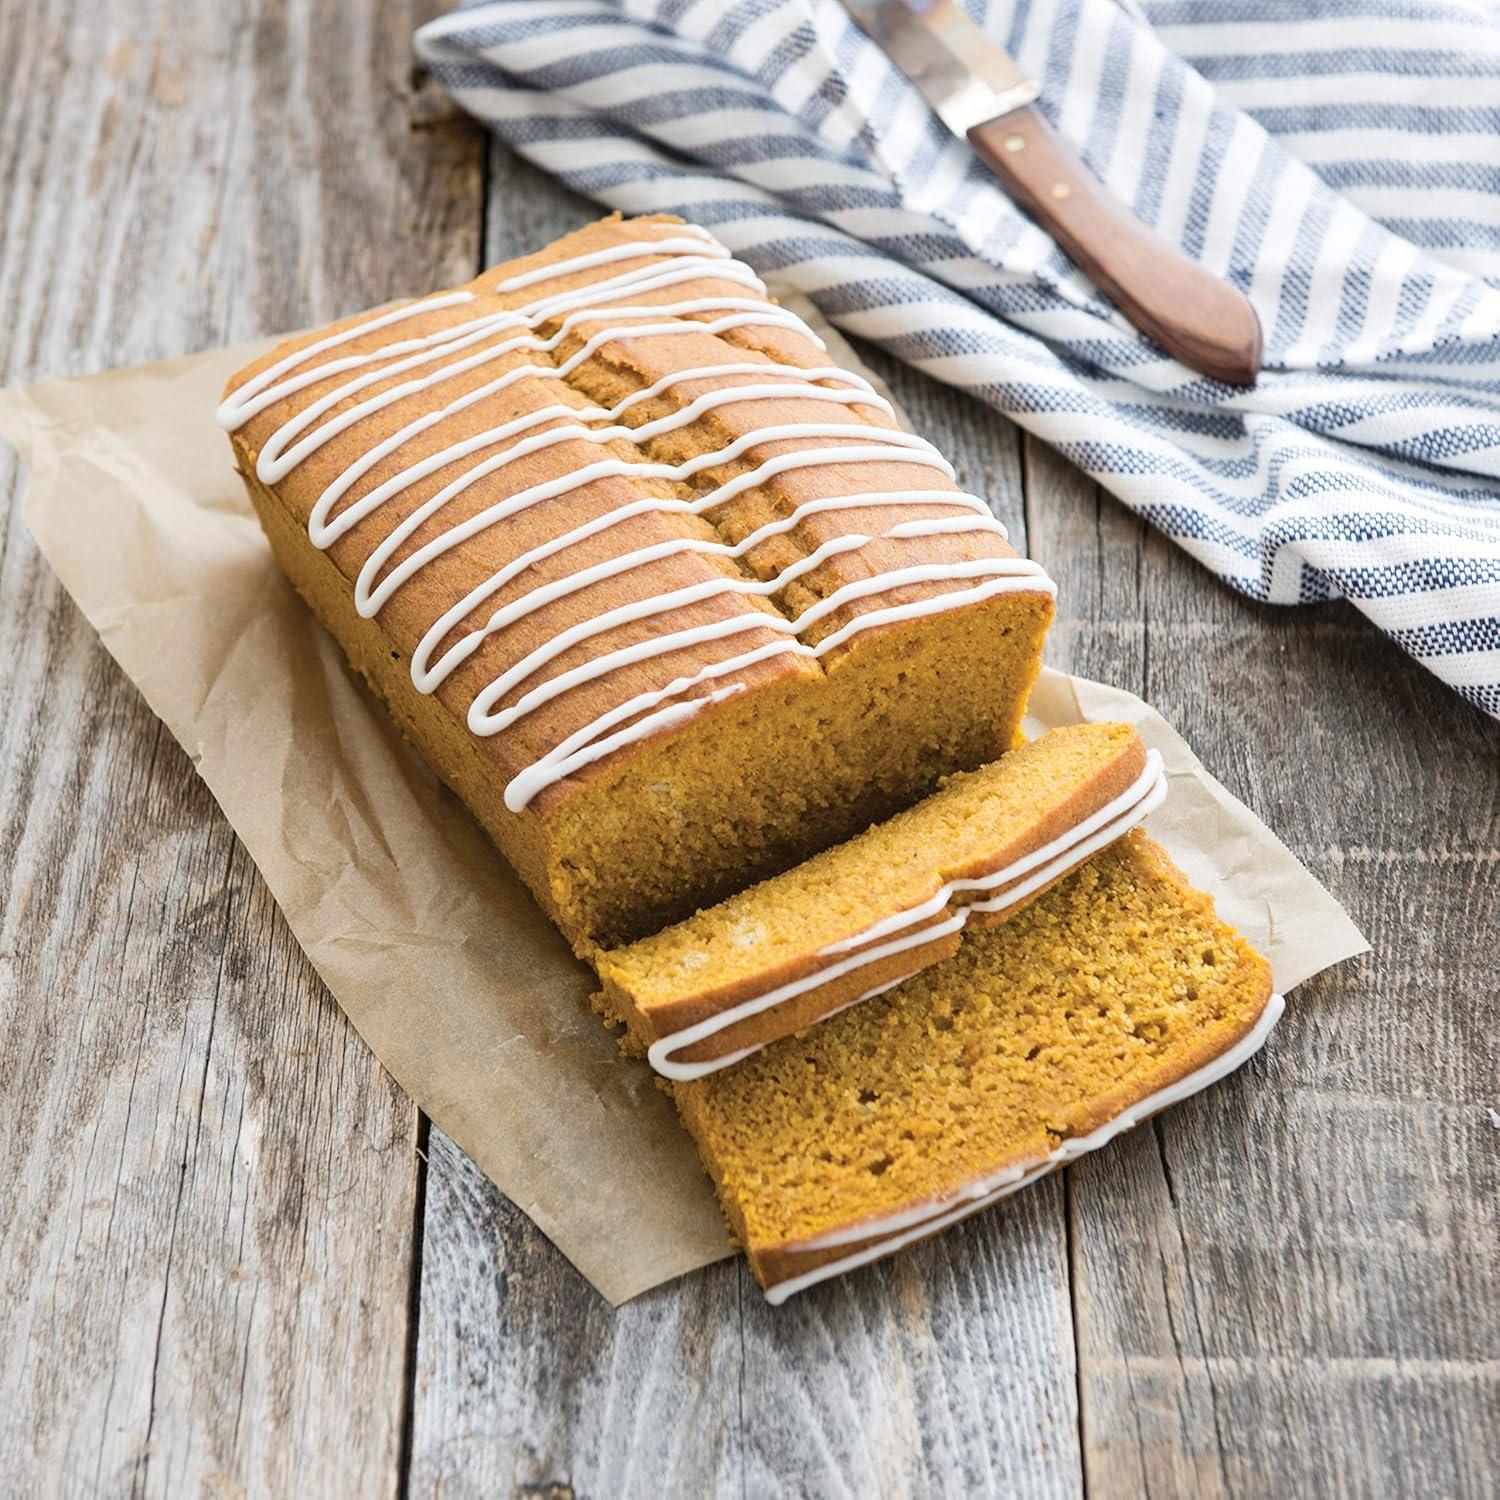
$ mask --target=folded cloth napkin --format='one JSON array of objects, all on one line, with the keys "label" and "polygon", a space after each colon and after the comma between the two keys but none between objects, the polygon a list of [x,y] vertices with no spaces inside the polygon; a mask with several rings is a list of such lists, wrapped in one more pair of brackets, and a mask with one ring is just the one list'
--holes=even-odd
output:
[{"label": "folded cloth napkin", "polygon": [[1500,717],[1500,25],[1483,6],[1435,0],[1264,0],[1248,12],[1232,0],[965,0],[966,8],[1043,84],[1042,107],[1099,176],[1149,224],[1252,296],[1266,332],[1265,370],[1254,390],[1240,391],[1186,371],[1137,334],[1018,209],[834,0],[488,0],[423,27],[417,50],[450,92],[517,150],[577,189],[630,214],[668,210],[712,229],[738,256],[809,295],[835,324],[988,403],[1045,439],[1239,591],[1284,605],[1346,597],[1431,670],[1486,712]]}]

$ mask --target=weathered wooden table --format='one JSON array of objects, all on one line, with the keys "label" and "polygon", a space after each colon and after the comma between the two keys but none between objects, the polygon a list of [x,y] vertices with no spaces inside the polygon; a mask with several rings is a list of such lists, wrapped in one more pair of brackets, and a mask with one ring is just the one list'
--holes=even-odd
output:
[{"label": "weathered wooden table", "polygon": [[[612,1311],[384,1077],[316,979],[191,765],[103,652],[21,528],[14,459],[0,457],[0,766],[0,1488],[9,1494],[429,1495],[1316,1494],[1493,1495],[1500,1486],[1500,800],[1500,733],[1340,605],[1285,613],[1234,596],[1066,465],[984,409],[877,359],[909,410],[1060,580],[1050,660],[1146,694],[1354,911],[1376,953],[1298,992],[1272,1045],[1240,1076],[932,1244],[770,1310],[733,1260]],[[408,38],[424,7],[367,0],[0,0],[0,380],[16,382],[160,357],[326,318],[452,280],[582,222],[592,210],[489,144],[414,71]]]}]

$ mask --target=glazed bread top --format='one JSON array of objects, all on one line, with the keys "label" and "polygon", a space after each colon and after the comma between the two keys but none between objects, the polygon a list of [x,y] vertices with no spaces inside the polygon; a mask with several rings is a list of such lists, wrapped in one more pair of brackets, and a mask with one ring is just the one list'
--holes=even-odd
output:
[{"label": "glazed bread top", "polygon": [[219,420],[231,429],[242,470],[287,509],[352,586],[358,613],[375,618],[416,685],[472,730],[497,771],[511,812],[563,796],[602,763],[745,691],[823,674],[893,625],[1012,593],[1051,594],[1045,574],[1014,554],[982,499],[963,493],[935,449],[897,426],[888,405],[860,378],[835,367],[805,323],[769,300],[759,280],[702,230],[665,219],[599,222],[457,289],[354,318],[286,343],[230,380]]}]

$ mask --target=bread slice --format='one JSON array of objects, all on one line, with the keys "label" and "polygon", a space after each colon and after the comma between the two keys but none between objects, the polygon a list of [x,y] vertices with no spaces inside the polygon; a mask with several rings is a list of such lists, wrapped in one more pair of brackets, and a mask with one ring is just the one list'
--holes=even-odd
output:
[{"label": "bread slice", "polygon": [[982,499],[964,493],[931,445],[902,429],[867,382],[834,366],[813,334],[703,230],[661,218],[597,223],[460,287],[291,339],[232,379],[219,418],[280,565],[416,745],[500,845],[581,954],[634,939],[851,835],[930,792],[944,775],[981,765],[1012,746],[1053,612],[1051,581],[1011,550]]},{"label": "bread slice", "polygon": [[603,954],[595,962],[604,988],[598,1004],[609,1019],[627,1023],[630,1040],[665,1077],[688,1080],[740,1060],[751,1051],[870,996],[956,951],[964,929],[1001,921],[1147,815],[1166,790],[1159,762],[1127,723],[1098,723],[1061,727],[976,771],[956,774],[929,798],[848,841],[657,934]]},{"label": "bread slice", "polygon": [[1129,833],[1007,922],[968,936],[955,955],[886,993],[709,1077],[670,1086],[713,1179],[733,1233],[773,1300],[936,1231],[1079,1154],[1238,1065],[1261,1041],[1281,1008],[1272,1000],[1270,969],[1144,833]]}]

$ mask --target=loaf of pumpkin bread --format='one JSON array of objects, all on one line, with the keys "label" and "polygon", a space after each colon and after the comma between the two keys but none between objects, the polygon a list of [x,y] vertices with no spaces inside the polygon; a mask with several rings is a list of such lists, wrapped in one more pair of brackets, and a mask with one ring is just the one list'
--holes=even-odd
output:
[{"label": "loaf of pumpkin bread", "polygon": [[638,938],[852,835],[1013,746],[1053,609],[1051,581],[1011,549],[983,499],[964,492],[931,444],[903,430],[869,384],[832,363],[814,334],[704,231],[666,218],[601,221],[462,286],[346,320],[285,343],[231,379],[219,419],[280,565],[429,762],[471,808],[581,955]]}]

